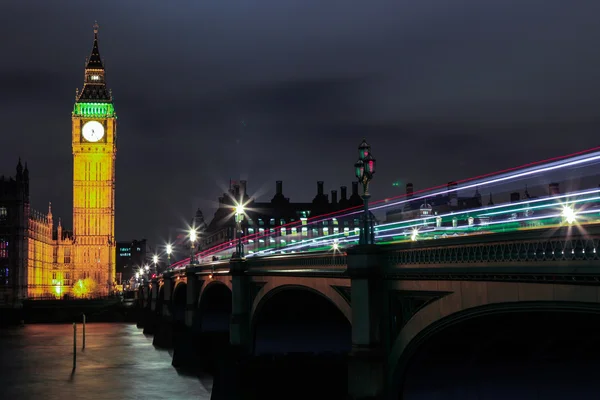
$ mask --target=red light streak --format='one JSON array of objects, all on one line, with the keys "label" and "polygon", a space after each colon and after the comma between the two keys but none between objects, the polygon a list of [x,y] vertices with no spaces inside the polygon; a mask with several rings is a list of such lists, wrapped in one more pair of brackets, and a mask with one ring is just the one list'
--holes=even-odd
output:
[{"label": "red light streak", "polygon": [[[521,169],[574,157],[600,150],[600,146],[568,154],[532,162],[518,166],[476,176],[455,181],[458,184],[469,182],[515,171]],[[332,218],[338,215],[361,209],[364,205],[360,205],[307,218],[307,225],[310,221],[319,222],[324,219]],[[196,256],[203,257],[209,256],[232,246],[235,241],[228,241],[197,253]],[[247,243],[250,240],[270,236],[271,232],[267,230],[261,234],[260,232],[244,236],[243,241]],[[374,205],[385,202],[406,198],[406,193],[392,197],[370,202],[369,205]],[[414,191],[412,195],[428,192],[445,188],[448,184],[443,184],[428,188]],[[302,221],[294,221],[278,226],[276,229],[291,227],[300,225]],[[189,263],[189,257],[171,265],[171,267],[175,267]],[[313,220],[320,219],[317,221]]]}]

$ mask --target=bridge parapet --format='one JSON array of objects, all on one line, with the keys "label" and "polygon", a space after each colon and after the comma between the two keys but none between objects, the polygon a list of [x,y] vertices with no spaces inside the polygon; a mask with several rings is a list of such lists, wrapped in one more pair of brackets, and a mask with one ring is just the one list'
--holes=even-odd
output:
[{"label": "bridge parapet", "polygon": [[524,263],[590,261],[596,261],[600,259],[599,249],[600,243],[600,225],[590,225],[583,227],[574,226],[489,235],[465,236],[458,244],[455,238],[442,239],[383,246],[389,252],[388,261],[391,266],[428,265],[434,265],[443,266],[447,264]]}]

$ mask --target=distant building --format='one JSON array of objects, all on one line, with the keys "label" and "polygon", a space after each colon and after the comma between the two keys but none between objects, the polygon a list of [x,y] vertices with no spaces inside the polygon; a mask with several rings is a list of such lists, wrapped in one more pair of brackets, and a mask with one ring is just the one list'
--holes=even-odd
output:
[{"label": "distant building", "polygon": [[[476,188],[472,196],[459,196],[456,182],[449,182],[447,188],[447,194],[439,194],[404,203],[401,207],[391,210],[386,213],[386,222],[397,222],[421,218],[435,218],[436,224],[440,224],[441,219],[436,216],[453,212],[466,211],[479,208],[485,205],[493,207],[494,203],[491,192],[489,195],[489,201],[483,205],[482,196]],[[489,222],[489,217],[472,218],[463,214],[463,220],[455,218],[450,222],[445,223],[449,226],[458,227],[462,225],[471,225],[475,223],[480,223]],[[527,200],[533,200],[538,198],[530,195],[526,185],[522,196],[518,191],[509,193],[509,198],[511,203]],[[559,183],[550,183],[548,187],[548,196],[560,195],[560,190]],[[412,183],[406,184],[406,199],[410,200],[414,196]],[[533,215],[533,210],[527,209],[520,215],[514,213],[512,218],[517,219],[519,216],[526,217]],[[534,221],[525,223],[528,227],[539,223]]]},{"label": "distant building", "polygon": [[70,231],[63,231],[60,218],[56,230],[53,229],[53,217],[50,205],[46,214],[30,208],[29,183],[29,172],[27,165],[23,166],[19,159],[15,177],[0,177],[0,306],[16,306],[23,300],[28,298],[59,297],[66,293],[73,282],[73,266],[71,257],[72,235]]},{"label": "distant building", "polygon": [[117,284],[123,284],[133,277],[134,277],[136,272],[145,265],[149,264],[149,260],[147,258],[147,243],[145,239],[122,242],[117,242],[116,268]]},{"label": "distant building", "polygon": [[[456,182],[449,182],[447,186],[447,194],[437,194],[437,195],[408,202],[397,208],[386,212],[386,222],[394,222],[408,220],[423,217],[433,216],[450,212],[477,208],[482,206],[482,199],[481,195],[477,189],[474,191],[473,196],[459,196]],[[406,199],[409,200],[414,197],[413,186],[412,182],[406,185]]]},{"label": "distant building", "polygon": [[[307,223],[308,218],[338,211],[348,208],[362,206],[363,201],[358,192],[358,182],[352,182],[352,194],[348,198],[346,185],[340,188],[341,195],[338,200],[337,190],[331,190],[331,200],[324,190],[324,181],[317,182],[317,193],[311,202],[292,202],[283,195],[283,181],[277,181],[275,196],[268,202],[257,202],[248,194],[246,181],[231,182],[228,192],[219,198],[219,206],[210,222],[205,229],[199,229],[199,250],[205,249],[231,241],[235,238],[236,232],[234,210],[236,204],[244,203],[246,215],[242,224],[244,235],[265,234],[270,235],[249,240],[245,247],[248,255],[262,247],[284,245],[308,238],[315,238],[323,235],[353,231],[360,226],[360,215],[354,215],[340,219],[333,218],[323,222],[318,226],[314,226]],[[194,219],[197,228],[204,227],[204,220],[199,209]],[[284,225],[294,222],[301,222],[300,226],[286,228]],[[182,247],[187,246],[184,240]]]}]

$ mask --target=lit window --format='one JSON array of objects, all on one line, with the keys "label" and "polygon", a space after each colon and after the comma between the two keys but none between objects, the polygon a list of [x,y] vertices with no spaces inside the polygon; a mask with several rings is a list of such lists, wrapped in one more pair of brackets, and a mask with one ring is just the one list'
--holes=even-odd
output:
[{"label": "lit window", "polygon": [[0,207],[0,220],[3,220],[7,218],[7,208],[5,207]]},{"label": "lit window", "polygon": [[281,234],[282,236],[287,234],[287,232],[286,228],[281,228]]},{"label": "lit window", "polygon": [[291,233],[292,235],[296,235],[297,233],[297,229],[296,227],[292,227],[291,229]]},{"label": "lit window", "polygon": [[100,76],[98,75],[94,75],[90,76],[91,80],[94,81],[98,81],[100,80]]}]

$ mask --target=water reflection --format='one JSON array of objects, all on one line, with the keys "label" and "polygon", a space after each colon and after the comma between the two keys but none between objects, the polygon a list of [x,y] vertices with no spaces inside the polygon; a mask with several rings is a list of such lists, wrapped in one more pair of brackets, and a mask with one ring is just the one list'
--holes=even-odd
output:
[{"label": "water reflection", "polygon": [[171,365],[171,357],[168,352],[155,350],[152,344],[152,337],[147,337],[133,324],[88,324],[86,328],[86,348],[82,351],[81,324],[78,325],[77,352],[77,369],[72,374],[73,325],[33,325],[0,331],[0,384],[2,388],[2,398],[27,400],[32,399],[141,399],[209,399],[213,381],[207,378],[200,380],[196,377],[180,375]]}]

